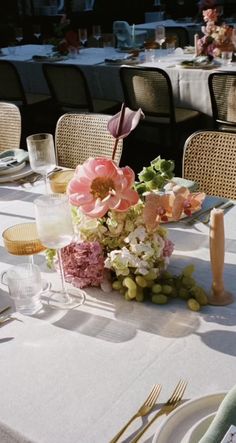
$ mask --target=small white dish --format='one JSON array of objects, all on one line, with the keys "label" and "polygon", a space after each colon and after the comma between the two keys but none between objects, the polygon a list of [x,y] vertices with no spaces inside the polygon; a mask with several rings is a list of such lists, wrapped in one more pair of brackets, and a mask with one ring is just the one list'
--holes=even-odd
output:
[{"label": "small white dish", "polygon": [[26,163],[27,162],[23,162],[19,164],[17,164],[9,165],[5,167],[0,169],[0,175],[1,177],[5,175],[11,175],[19,171],[25,167]]},{"label": "small white dish", "polygon": [[33,172],[29,164],[26,164],[23,168],[13,173],[4,175],[0,175],[0,183],[14,182],[15,181],[21,178],[23,178],[29,175]]},{"label": "small white dish", "polygon": [[199,422],[211,414],[216,413],[220,404],[225,396],[227,392],[221,392],[196,398],[185,403],[180,406],[170,414],[155,433],[152,443],[193,443],[193,432]]}]

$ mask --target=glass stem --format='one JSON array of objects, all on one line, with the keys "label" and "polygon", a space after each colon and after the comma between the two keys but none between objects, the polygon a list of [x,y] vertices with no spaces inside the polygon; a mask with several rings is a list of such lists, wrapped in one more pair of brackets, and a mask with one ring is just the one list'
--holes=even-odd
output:
[{"label": "glass stem", "polygon": [[45,187],[45,193],[48,194],[49,193],[48,190],[48,185],[47,174],[43,175],[43,176]]},{"label": "glass stem", "polygon": [[33,255],[29,255],[28,258],[29,264],[33,265],[34,263],[34,259]]},{"label": "glass stem", "polygon": [[66,288],[66,285],[64,272],[62,260],[61,251],[59,248],[57,251],[57,253],[59,268],[60,272],[61,280],[62,291],[63,295],[68,296]]}]

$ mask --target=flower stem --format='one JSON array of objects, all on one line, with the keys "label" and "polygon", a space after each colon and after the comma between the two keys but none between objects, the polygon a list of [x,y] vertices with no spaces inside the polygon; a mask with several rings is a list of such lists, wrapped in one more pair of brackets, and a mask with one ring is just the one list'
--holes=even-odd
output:
[{"label": "flower stem", "polygon": [[112,160],[114,160],[118,144],[119,140],[119,137],[122,131],[122,127],[124,119],[125,113],[125,106],[123,102],[122,104],[120,114],[120,116],[117,127],[116,137],[113,150],[112,156]]}]

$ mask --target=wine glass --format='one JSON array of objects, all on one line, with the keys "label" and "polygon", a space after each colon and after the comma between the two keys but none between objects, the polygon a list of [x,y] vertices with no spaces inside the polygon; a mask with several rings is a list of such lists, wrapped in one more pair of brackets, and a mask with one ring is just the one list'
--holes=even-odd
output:
[{"label": "wine glass", "polygon": [[156,26],[155,33],[155,42],[159,44],[160,50],[161,52],[162,48],[162,44],[164,43],[165,39],[165,27],[163,26]]},{"label": "wine glass", "polygon": [[85,45],[85,44],[87,41],[87,29],[85,28],[81,28],[78,30],[78,34],[79,40],[82,44],[84,47]]},{"label": "wine glass", "polygon": [[48,300],[48,305],[61,309],[72,309],[84,303],[85,299],[84,292],[78,289],[68,291],[65,282],[65,278],[61,254],[61,249],[71,243],[74,233],[68,196],[61,194],[42,195],[34,201],[36,216],[36,222],[39,238],[44,246],[57,250],[57,256],[61,279],[61,290],[57,291],[53,290]]},{"label": "wine glass", "polygon": [[93,32],[93,36],[97,41],[97,45],[99,45],[99,41],[101,38],[101,26],[99,25],[94,25],[92,29],[93,29],[92,34]]},{"label": "wine glass", "polygon": [[15,37],[18,43],[20,44],[22,42],[23,38],[23,29],[21,27],[17,27],[15,30]]},{"label": "wine glass", "polygon": [[41,33],[41,29],[40,25],[36,24],[34,25],[33,26],[33,33],[34,35],[37,39],[38,40],[40,39]]},{"label": "wine glass", "polygon": [[42,175],[44,179],[46,194],[47,192],[47,174],[55,168],[56,164],[55,152],[53,138],[52,134],[42,133],[38,133],[40,134],[35,134],[31,135],[26,138],[29,156],[30,165],[33,171]]}]

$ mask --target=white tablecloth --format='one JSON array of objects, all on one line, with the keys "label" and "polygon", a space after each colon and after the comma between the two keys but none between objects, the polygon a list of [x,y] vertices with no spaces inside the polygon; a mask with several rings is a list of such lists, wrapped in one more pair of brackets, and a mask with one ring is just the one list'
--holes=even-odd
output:
[{"label": "white tablecloth", "polygon": [[[179,379],[189,380],[184,399],[230,389],[235,383],[236,331],[236,303],[223,307],[206,306],[200,313],[189,311],[182,300],[175,300],[164,306],[125,301],[119,293],[104,294],[98,289],[88,289],[86,301],[82,307],[72,311],[55,311],[46,306],[43,311],[30,318],[16,313],[17,320],[0,327],[0,439],[1,443],[108,443],[120,428],[141,405],[154,383],[161,383],[163,387],[159,400],[166,401]],[[208,243],[209,227],[200,223],[190,228],[181,222],[177,224],[169,224],[170,236],[175,243],[175,251],[170,267],[172,271],[180,271],[188,262],[196,265],[195,279],[209,291],[211,283]],[[43,189],[42,184],[37,183],[33,186],[17,187],[12,185],[0,186],[1,231],[14,224],[34,220],[33,200]],[[226,252],[225,257],[225,287],[236,295],[235,267],[236,263],[236,232],[235,225],[236,207],[225,215]],[[8,269],[10,265],[26,261],[25,257],[17,257],[7,253],[1,241],[0,252],[0,272]],[[34,258],[45,278],[55,285],[59,284],[59,276],[46,268],[43,253]],[[164,417],[153,425],[141,441],[150,443],[154,433]],[[0,296],[0,308],[9,301],[5,287],[1,285]],[[141,418],[125,434],[123,441],[128,442],[131,435],[141,424]]]}]

